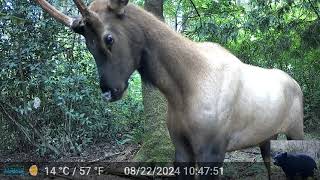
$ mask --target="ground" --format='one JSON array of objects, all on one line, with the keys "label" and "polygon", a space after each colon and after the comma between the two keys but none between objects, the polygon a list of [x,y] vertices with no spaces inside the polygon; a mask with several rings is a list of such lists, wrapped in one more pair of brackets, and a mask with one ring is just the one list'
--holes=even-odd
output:
[{"label": "ground", "polygon": [[[72,156],[60,158],[55,161],[60,162],[89,162],[94,163],[103,161],[104,162],[127,162],[133,160],[134,156],[137,152],[139,150],[139,146],[133,145],[119,145],[104,143],[91,147],[87,148],[80,156]],[[227,153],[225,162],[228,164],[229,161],[236,162],[240,163],[232,163],[232,168],[228,168],[228,172],[238,171],[237,175],[240,177],[247,176],[253,176],[253,173],[247,172],[243,170],[253,168],[253,171],[255,171],[256,162],[263,162],[258,148],[252,148],[243,150]],[[22,161],[32,162],[43,161],[51,161],[54,159],[45,159],[37,157],[34,153],[18,153],[13,155],[7,156],[0,156],[1,161],[13,162]],[[116,175],[105,175],[101,176],[101,179],[108,179],[123,180],[130,179],[130,177],[125,177],[120,174]],[[265,172],[264,168],[263,163],[258,163],[259,172]],[[224,179],[233,179],[228,173]],[[59,176],[60,179],[69,179],[63,176]],[[243,161],[248,161],[244,164]],[[238,168],[233,168],[236,166]],[[261,175],[262,177],[266,175]],[[254,176],[252,179],[256,178]]]},{"label": "ground", "polygon": [[[58,159],[38,157],[34,152],[26,153],[19,153],[8,155],[0,155],[0,162],[48,162],[52,161],[61,162],[86,162],[91,166],[100,162],[131,162],[135,161],[135,156],[141,147],[140,145],[134,145],[130,144],[118,145],[115,142],[111,143],[104,143],[93,145],[89,147],[79,156],[66,156]],[[225,175],[222,179],[228,180],[231,179],[267,179],[267,173],[258,147],[231,152],[226,154],[224,166]],[[120,173],[116,171],[109,174],[105,174],[94,179],[108,179],[123,180],[132,179],[132,177],[127,177]],[[282,170],[275,166],[272,166],[272,171],[273,169],[272,179],[285,179]],[[307,134],[305,139],[319,139],[314,137]],[[59,179],[72,179],[69,177],[63,176],[59,176]],[[144,177],[134,178],[135,179],[149,179]],[[87,179],[79,177],[75,179]],[[285,137],[281,136],[279,139],[283,139]],[[4,179],[4,178],[0,176],[0,179]],[[320,177],[318,173],[318,179]],[[18,177],[13,179],[19,179]],[[1,170],[1,163],[0,168]]]}]

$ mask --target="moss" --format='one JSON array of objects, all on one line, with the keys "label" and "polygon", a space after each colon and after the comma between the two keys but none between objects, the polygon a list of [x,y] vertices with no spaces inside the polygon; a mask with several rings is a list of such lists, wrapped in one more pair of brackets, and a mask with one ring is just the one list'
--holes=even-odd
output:
[{"label": "moss", "polygon": [[172,162],[174,157],[174,148],[169,137],[169,135],[166,129],[162,127],[162,128],[158,129],[152,133],[148,135],[146,135],[146,138],[141,148],[136,155],[134,159],[135,161],[142,162]]},{"label": "moss", "polygon": [[142,147],[141,148],[136,155],[134,159],[135,161],[144,162],[172,162],[174,155],[174,148],[170,138],[166,124],[167,104],[166,100],[158,90],[148,85],[143,84],[143,99],[144,103],[145,125],[145,134]]}]

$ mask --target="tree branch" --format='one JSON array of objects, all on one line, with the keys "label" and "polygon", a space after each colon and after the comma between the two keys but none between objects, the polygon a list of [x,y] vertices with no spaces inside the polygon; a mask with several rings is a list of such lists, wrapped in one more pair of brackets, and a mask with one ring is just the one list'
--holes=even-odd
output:
[{"label": "tree branch", "polygon": [[0,104],[0,106],[2,110],[3,111],[0,111],[1,112],[9,118],[20,130],[26,137],[31,144],[35,146],[36,146],[31,139],[23,125],[22,125],[18,122],[8,113],[4,107]]},{"label": "tree branch", "polygon": [[200,28],[202,28],[202,23],[203,25],[201,16],[198,10],[193,1],[194,0],[189,0],[191,3],[197,14],[200,19]]},{"label": "tree branch", "polygon": [[200,14],[198,10],[193,1],[194,0],[190,0],[191,3],[197,14],[199,18],[201,18]]},{"label": "tree branch", "polygon": [[[1,101],[0,106],[3,111],[0,111],[1,112],[9,118],[20,130],[23,133],[30,143],[36,147],[38,147],[39,146],[34,143],[34,140],[31,140],[31,139],[25,127],[17,121],[7,112],[5,108],[2,104],[4,104],[6,103],[2,102]],[[49,149],[53,151],[56,155],[60,156],[60,154],[61,154],[59,150],[47,142],[46,140],[40,132],[27,120],[25,120],[32,129],[35,134],[46,144]],[[12,108],[10,105],[6,104],[6,105]]]},{"label": "tree branch", "polygon": [[177,32],[178,28],[177,30],[178,24],[178,12],[180,8],[180,3],[181,5],[182,0],[179,0],[176,10],[175,23],[175,29]]}]

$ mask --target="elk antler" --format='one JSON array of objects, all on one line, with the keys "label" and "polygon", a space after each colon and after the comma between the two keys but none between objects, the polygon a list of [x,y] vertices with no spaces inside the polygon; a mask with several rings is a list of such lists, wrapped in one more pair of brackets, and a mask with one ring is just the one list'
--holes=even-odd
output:
[{"label": "elk antler", "polygon": [[[64,14],[58,10],[53,6],[50,4],[45,0],[35,0],[42,8],[58,21],[69,27],[71,27],[73,23],[74,19]],[[87,17],[91,14],[90,13],[88,9],[84,3],[80,0],[73,0],[83,17]]]},{"label": "elk antler", "polygon": [[87,17],[91,14],[90,13],[88,9],[85,4],[84,4],[82,0],[73,0],[81,14],[82,14],[83,17]]},{"label": "elk antler", "polygon": [[73,23],[73,19],[70,17],[64,14],[58,10],[53,6],[46,1],[44,0],[35,0],[42,8],[58,21],[65,25],[69,27],[71,27],[72,23]]}]

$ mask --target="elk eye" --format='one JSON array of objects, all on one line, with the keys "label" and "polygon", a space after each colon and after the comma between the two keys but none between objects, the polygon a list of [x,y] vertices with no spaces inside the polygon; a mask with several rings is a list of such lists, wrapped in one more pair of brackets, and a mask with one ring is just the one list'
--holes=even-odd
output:
[{"label": "elk eye", "polygon": [[105,36],[104,40],[107,46],[111,46],[114,42],[114,40],[111,34],[109,34]]}]

